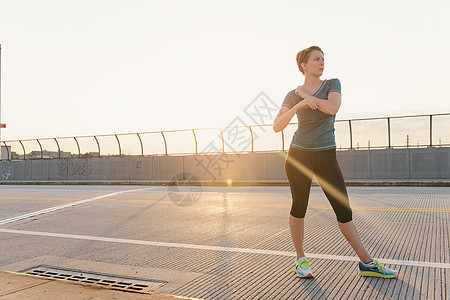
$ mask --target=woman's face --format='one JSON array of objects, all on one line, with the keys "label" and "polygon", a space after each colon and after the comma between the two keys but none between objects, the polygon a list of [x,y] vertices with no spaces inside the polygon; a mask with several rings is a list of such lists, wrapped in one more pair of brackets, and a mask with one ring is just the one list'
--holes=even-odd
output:
[{"label": "woman's face", "polygon": [[307,62],[308,63],[303,63],[303,69],[305,73],[305,75],[309,73],[309,75],[318,76],[318,77],[322,76],[324,69],[324,57],[322,52],[318,50],[313,50],[310,54],[309,58]]}]

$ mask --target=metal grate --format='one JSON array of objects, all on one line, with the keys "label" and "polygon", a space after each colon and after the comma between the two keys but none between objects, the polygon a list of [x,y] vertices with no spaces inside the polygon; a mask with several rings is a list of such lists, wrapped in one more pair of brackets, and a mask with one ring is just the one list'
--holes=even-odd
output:
[{"label": "metal grate", "polygon": [[67,280],[85,283],[95,284],[117,288],[127,289],[131,291],[137,291],[150,292],[154,289],[167,283],[167,281],[157,280],[110,274],[73,269],[44,265],[40,265],[36,267],[22,271],[28,274],[42,277]]}]

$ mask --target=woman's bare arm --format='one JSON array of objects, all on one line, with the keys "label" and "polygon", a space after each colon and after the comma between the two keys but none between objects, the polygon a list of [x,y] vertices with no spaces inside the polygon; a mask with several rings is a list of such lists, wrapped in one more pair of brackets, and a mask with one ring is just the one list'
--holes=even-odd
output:
[{"label": "woman's bare arm", "polygon": [[325,100],[317,98],[312,96],[308,96],[306,97],[308,100],[316,102],[318,104],[317,107],[319,110],[323,112],[332,115],[336,115],[339,110],[341,103],[341,94],[338,92],[330,92],[328,96],[328,100]]},{"label": "woman's bare arm", "polygon": [[306,105],[306,103],[301,103],[305,101],[301,101],[294,106],[295,107],[290,108],[286,106],[282,106],[278,114],[274,120],[273,128],[274,132],[278,132],[284,129],[289,123],[298,110]]},{"label": "woman's bare arm", "polygon": [[335,115],[338,111],[340,107],[341,103],[341,94],[338,92],[332,92],[328,94],[328,99],[326,100],[314,97],[304,87],[300,86],[294,91],[299,97],[303,97],[306,101],[310,103],[310,108],[314,110],[318,109],[323,112],[331,115]]}]

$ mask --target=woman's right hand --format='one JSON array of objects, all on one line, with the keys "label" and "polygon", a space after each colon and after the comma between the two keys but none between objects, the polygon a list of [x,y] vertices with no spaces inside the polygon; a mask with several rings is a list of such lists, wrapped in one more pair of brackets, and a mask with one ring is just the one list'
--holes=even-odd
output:
[{"label": "woman's right hand", "polygon": [[313,110],[319,109],[318,108],[319,103],[313,98],[311,97],[307,97],[295,105],[296,107],[297,105],[297,110],[301,108],[309,107]]}]

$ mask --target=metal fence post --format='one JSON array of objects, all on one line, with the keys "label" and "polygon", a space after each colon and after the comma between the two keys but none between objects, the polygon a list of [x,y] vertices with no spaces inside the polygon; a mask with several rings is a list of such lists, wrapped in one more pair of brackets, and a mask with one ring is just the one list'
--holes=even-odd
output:
[{"label": "metal fence post", "polygon": [[220,130],[222,142],[222,153],[226,152],[224,150],[224,142],[223,133],[221,128],[219,128]]},{"label": "metal fence post", "polygon": [[351,120],[347,121],[349,122],[349,127],[350,143],[350,149],[353,149],[352,133],[352,129]]},{"label": "metal fence post", "polygon": [[141,147],[141,156],[144,156],[144,152],[142,139],[141,138],[139,134],[140,133],[136,133],[139,139]]},{"label": "metal fence post", "polygon": [[21,140],[19,140],[19,142],[21,145],[23,150],[24,156],[23,155],[23,160],[27,159],[26,158],[25,148]]},{"label": "metal fence post", "polygon": [[115,135],[116,139],[118,143],[119,151],[119,156],[122,156],[121,151],[121,147],[120,142],[117,135]]},{"label": "metal fence post", "polygon": [[430,115],[430,147],[433,147],[432,136],[432,115]]},{"label": "metal fence post", "polygon": [[73,137],[77,145],[78,151],[78,157],[81,158],[81,152],[79,144],[76,138],[77,137]]},{"label": "metal fence post", "polygon": [[62,158],[61,157],[61,152],[59,144],[56,138],[54,138],[55,141],[57,145],[58,149],[58,159]]},{"label": "metal fence post", "polygon": [[388,122],[388,148],[391,148],[391,138],[390,123],[390,119],[388,116],[387,120]]},{"label": "metal fence post", "polygon": [[43,159],[43,151],[40,141],[39,143],[39,139],[36,139],[36,141],[37,141],[41,151],[41,159]]},{"label": "metal fence post", "polygon": [[197,140],[194,129],[192,129],[192,131],[194,136],[195,144],[195,153],[197,156],[198,150]]},{"label": "metal fence post", "polygon": [[250,131],[251,137],[251,147],[252,145],[251,152],[255,151],[254,150],[254,142],[252,130],[250,125],[248,126]]},{"label": "metal fence post", "polygon": [[162,136],[164,141],[165,147],[165,155],[168,155],[167,146],[167,144],[163,131],[161,131]]},{"label": "metal fence post", "polygon": [[[1,105],[1,43],[0,46],[0,124],[1,122],[1,110],[2,112]],[[0,129],[0,141],[2,140],[1,137],[1,126]],[[0,160],[1,158],[1,145],[0,147]]]},{"label": "metal fence post", "polygon": [[99,142],[96,136],[94,136],[94,138],[97,144],[98,148],[98,156],[101,157],[100,146]]}]

